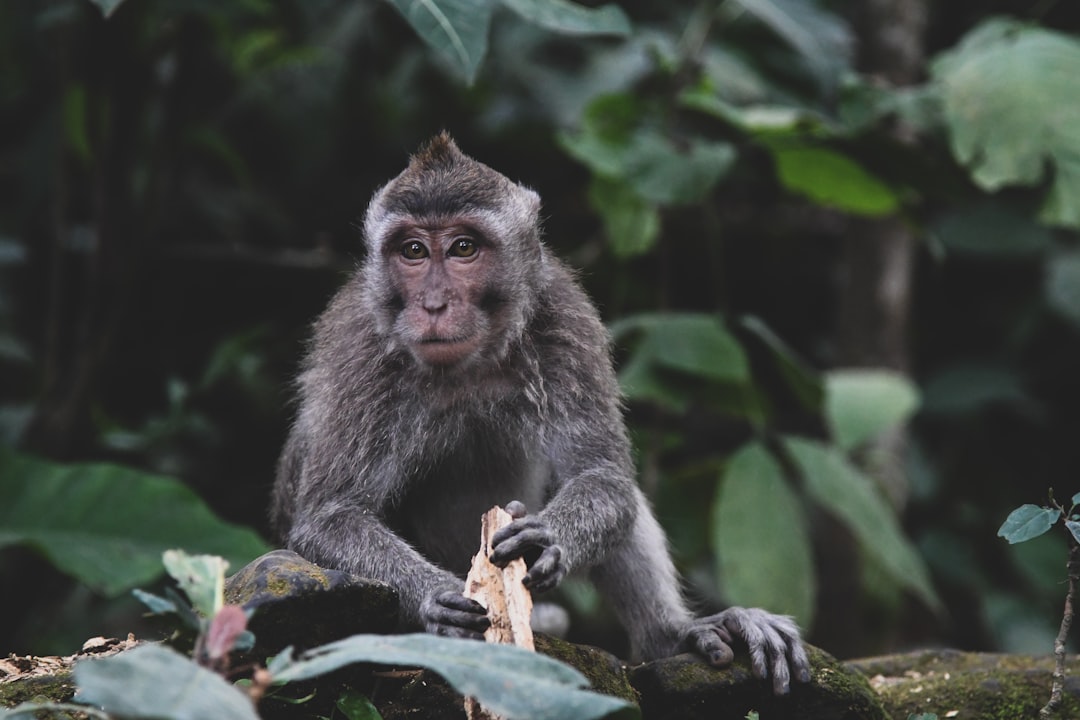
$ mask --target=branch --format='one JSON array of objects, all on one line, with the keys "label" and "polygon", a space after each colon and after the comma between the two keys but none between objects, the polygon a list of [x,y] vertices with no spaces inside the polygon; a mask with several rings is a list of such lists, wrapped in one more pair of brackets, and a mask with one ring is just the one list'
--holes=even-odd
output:
[{"label": "branch", "polygon": [[1039,712],[1039,717],[1044,720],[1052,718],[1056,709],[1061,704],[1064,683],[1066,675],[1065,665],[1066,651],[1065,643],[1070,629],[1073,617],[1073,604],[1076,596],[1077,586],[1080,581],[1080,546],[1070,532],[1066,531],[1069,541],[1070,552],[1067,568],[1069,585],[1065,601],[1062,621],[1054,645],[1055,666],[1052,677],[1053,679],[1051,696],[1048,702]]}]

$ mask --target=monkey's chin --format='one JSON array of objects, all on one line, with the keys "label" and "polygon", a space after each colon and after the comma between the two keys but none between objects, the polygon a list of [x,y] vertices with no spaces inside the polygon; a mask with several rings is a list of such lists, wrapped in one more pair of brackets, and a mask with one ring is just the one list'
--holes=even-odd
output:
[{"label": "monkey's chin", "polygon": [[470,340],[440,340],[434,339],[418,342],[413,345],[413,352],[419,361],[429,366],[448,367],[460,364],[467,360],[473,353],[476,348],[475,343]]}]

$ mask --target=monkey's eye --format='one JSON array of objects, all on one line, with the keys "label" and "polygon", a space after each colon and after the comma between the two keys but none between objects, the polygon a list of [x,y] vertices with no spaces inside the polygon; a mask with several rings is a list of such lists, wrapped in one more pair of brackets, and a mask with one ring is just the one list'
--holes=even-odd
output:
[{"label": "monkey's eye", "polygon": [[475,255],[478,249],[476,243],[471,239],[467,237],[461,237],[454,240],[450,248],[449,255],[457,257],[466,258]]},{"label": "monkey's eye", "polygon": [[425,245],[418,241],[408,241],[403,244],[401,248],[401,254],[405,259],[412,260],[419,260],[428,257],[429,253]]}]

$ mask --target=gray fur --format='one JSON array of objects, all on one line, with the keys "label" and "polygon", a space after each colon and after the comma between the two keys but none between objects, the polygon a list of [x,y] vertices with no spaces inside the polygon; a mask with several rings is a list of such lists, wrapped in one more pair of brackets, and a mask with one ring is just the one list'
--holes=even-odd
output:
[{"label": "gray fur", "polygon": [[[686,647],[696,623],[683,600],[663,533],[637,484],[605,327],[572,273],[545,250],[540,238],[537,195],[461,154],[447,136],[441,136],[414,158],[408,169],[377,192],[365,219],[367,258],[319,318],[299,380],[299,410],[281,458],[272,507],[273,523],[288,547],[319,564],[387,582],[399,590],[405,626],[423,628],[424,606],[442,592],[461,593],[462,579],[478,541],[480,515],[492,506],[518,500],[547,524],[569,572],[588,573],[615,608],[640,658],[664,657]],[[434,224],[465,216],[494,242],[500,258],[498,291],[508,300],[489,317],[484,353],[463,366],[426,366],[413,358],[399,332],[385,245],[402,223]],[[466,194],[455,207],[445,182]],[[424,206],[426,194],[438,194],[438,201]]]}]

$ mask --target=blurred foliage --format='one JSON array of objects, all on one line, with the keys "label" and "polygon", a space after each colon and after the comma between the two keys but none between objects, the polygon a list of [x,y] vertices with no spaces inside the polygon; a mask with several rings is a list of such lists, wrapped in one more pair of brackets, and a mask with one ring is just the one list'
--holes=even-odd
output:
[{"label": "blurred foliage", "polygon": [[[1080,426],[1080,216],[1076,175],[1080,160],[1080,97],[1074,91],[1080,10],[1069,4],[998,1],[977,8],[934,5],[926,35],[928,59],[920,82],[901,88],[860,70],[858,30],[844,6],[817,0],[744,0],[578,6],[561,0],[391,2],[255,0],[223,4],[194,0],[53,0],[0,6],[0,434],[4,442],[57,460],[118,462],[179,477],[225,520],[266,530],[264,508],[289,414],[290,382],[310,323],[361,251],[356,224],[373,189],[400,170],[409,152],[438,129],[450,129],[466,152],[537,189],[545,199],[547,242],[576,265],[612,328],[642,473],[695,595],[705,605],[734,600],[794,612],[817,643],[863,654],[918,641],[1014,650],[1031,627],[1053,628],[1058,592],[1029,579],[1062,552],[1049,541],[1009,549],[992,542],[1000,520],[1035,488],[1075,484]],[[843,248],[873,218],[896,218],[920,240],[911,296],[910,377],[879,369],[838,369],[839,275]],[[99,601],[48,575],[5,600],[7,617],[26,619],[0,633],[0,649],[37,652],[34,617],[84,614]],[[565,593],[585,640],[601,629],[595,597],[573,585]],[[7,550],[0,558],[5,587],[41,566],[35,554]],[[814,625],[815,610],[842,601],[849,638]],[[876,439],[907,429],[902,457],[880,457]],[[901,492],[883,480],[889,464],[903,467]]]}]

